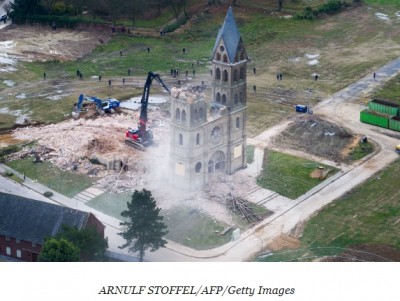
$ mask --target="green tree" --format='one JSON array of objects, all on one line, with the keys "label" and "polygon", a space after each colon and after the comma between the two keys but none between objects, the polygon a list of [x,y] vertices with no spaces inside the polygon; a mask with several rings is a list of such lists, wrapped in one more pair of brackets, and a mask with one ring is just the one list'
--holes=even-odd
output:
[{"label": "green tree", "polygon": [[39,261],[48,262],[75,262],[80,261],[79,253],[80,253],[79,248],[69,241],[63,238],[58,239],[53,237],[46,239],[41,252],[39,255]]},{"label": "green tree", "polygon": [[121,249],[128,247],[130,252],[139,252],[139,261],[143,261],[145,251],[149,248],[151,252],[153,252],[160,248],[165,246],[167,242],[163,237],[168,233],[166,225],[163,222],[163,217],[159,215],[160,208],[156,207],[156,203],[149,190],[144,189],[141,191],[135,190],[132,196],[131,202],[127,202],[128,209],[122,212],[121,216],[129,220],[119,224],[122,226],[126,226],[126,231],[119,233],[126,241],[125,245],[120,246]]},{"label": "green tree", "polygon": [[79,230],[78,228],[66,225],[62,225],[62,231],[55,237],[59,239],[63,238],[71,242],[80,249],[80,257],[81,261],[100,261],[104,260],[105,254],[108,247],[108,239],[103,237],[92,227]]},{"label": "green tree", "polygon": [[24,19],[29,16],[37,14],[41,10],[40,1],[41,0],[15,0],[11,5],[12,11],[10,14],[11,18]]}]

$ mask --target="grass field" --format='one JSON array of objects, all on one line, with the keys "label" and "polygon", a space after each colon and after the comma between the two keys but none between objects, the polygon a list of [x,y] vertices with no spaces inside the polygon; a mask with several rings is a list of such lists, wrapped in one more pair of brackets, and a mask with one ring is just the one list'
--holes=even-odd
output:
[{"label": "grass field", "polygon": [[289,198],[295,199],[323,181],[319,179],[311,178],[310,173],[322,166],[325,170],[330,169],[333,170],[327,175],[330,176],[339,171],[336,168],[308,160],[281,153],[273,151],[267,151],[265,154],[263,169],[257,180],[258,184],[263,187],[269,189]]},{"label": "grass field", "polygon": [[323,256],[340,254],[345,248],[360,244],[379,245],[387,245],[400,249],[400,200],[400,191],[398,187],[400,168],[400,160],[396,160],[392,165],[329,205],[306,223],[301,240],[301,246],[299,250],[284,250],[264,259],[270,261],[289,261],[296,260],[303,261],[305,257],[313,259]]},{"label": "grass field", "polygon": [[60,170],[54,166],[49,162],[33,163],[33,158],[27,158],[20,160],[15,160],[7,163],[8,166],[21,173],[25,173],[27,177],[33,180],[36,180],[40,183],[66,196],[71,197],[75,196],[78,193],[93,185],[95,179],[91,178],[87,176],[70,172]]},{"label": "grass field", "polygon": [[[314,103],[365,75],[400,54],[400,50],[396,46],[400,41],[399,27],[394,25],[400,21],[393,20],[393,26],[375,17],[374,12],[388,13],[392,18],[393,6],[396,1],[388,5],[374,0],[371,7],[364,6],[350,9],[340,14],[313,21],[281,18],[264,13],[260,8],[272,8],[276,6],[276,1],[241,1],[238,7],[233,9],[250,58],[249,69],[257,67],[257,75],[248,74],[248,87],[257,86],[257,95],[248,93],[248,132],[254,135],[275,124],[291,112],[292,108],[276,100],[271,94],[280,94],[278,98],[293,102],[304,101],[304,91],[311,88],[314,92],[307,101]],[[7,96],[7,101],[2,104],[12,110],[19,108],[33,119],[42,122],[56,122],[62,120],[79,93],[94,94],[100,97],[111,96],[118,98],[128,96],[137,92],[127,93],[116,88],[106,90],[107,86],[105,82],[101,84],[88,79],[92,76],[103,75],[104,81],[109,77],[126,77],[128,68],[132,68],[132,76],[138,76],[144,79],[147,72],[151,70],[166,76],[172,68],[191,73],[194,68],[197,75],[209,75],[210,57],[215,38],[226,11],[221,7],[218,13],[200,13],[189,29],[177,34],[173,34],[162,37],[134,37],[118,34],[108,42],[97,47],[94,51],[75,61],[61,62],[57,61],[20,63],[17,71],[0,76],[0,85],[7,91],[2,82],[3,78],[15,80],[18,88],[26,93],[27,99],[20,100]],[[40,96],[45,93],[54,93],[42,78],[43,71],[47,73],[48,81],[54,80],[67,86],[71,94],[54,102]],[[320,5],[323,1],[309,1],[285,2],[284,7],[288,12],[301,11],[301,5]],[[318,55],[318,65],[308,65],[307,54]],[[284,73],[284,81],[276,82],[274,78],[277,71]],[[84,75],[84,82],[75,79],[78,68]],[[14,121],[9,117],[0,127],[6,128]],[[320,80],[316,82],[312,80],[312,73],[320,73]],[[165,21],[166,12],[159,18]],[[186,48],[186,54],[182,55],[182,48]],[[123,57],[118,53],[123,50]],[[294,90],[297,94],[289,95]],[[148,54],[147,47],[151,49]],[[247,7],[252,9],[242,10]]]}]

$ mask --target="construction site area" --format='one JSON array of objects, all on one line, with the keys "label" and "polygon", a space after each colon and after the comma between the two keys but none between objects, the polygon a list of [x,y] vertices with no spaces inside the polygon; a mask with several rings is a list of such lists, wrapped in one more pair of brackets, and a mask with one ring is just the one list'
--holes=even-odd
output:
[{"label": "construction site area", "polygon": [[[116,34],[99,30],[87,31],[51,30],[33,27],[11,25],[3,29],[0,42],[0,146],[10,152],[1,157],[4,164],[34,181],[41,181],[42,173],[36,166],[48,164],[49,168],[61,172],[56,180],[61,188],[58,192],[99,212],[119,219],[134,190],[148,189],[152,193],[170,229],[169,240],[197,250],[213,249],[239,239],[242,233],[274,221],[293,208],[314,197],[331,183],[335,185],[363,161],[387,147],[370,136],[369,128],[358,130],[355,118],[372,91],[366,89],[346,104],[346,112],[341,116],[338,107],[343,104],[335,98],[335,107],[322,103],[338,89],[352,82],[350,76],[336,81],[318,66],[318,60],[331,60],[323,67],[332,65],[336,58],[329,56],[331,44],[321,50],[315,45],[307,49],[307,53],[286,54],[288,58],[276,59],[269,65],[263,65],[265,58],[255,62],[248,53],[260,57],[260,49],[247,30],[243,38],[236,30],[227,30],[225,37],[233,32],[237,41],[234,55],[230,54],[223,34],[215,32],[201,54],[191,55],[189,47],[159,45],[161,37],[141,38],[139,29],[135,37]],[[283,227],[282,233],[260,249],[272,251],[300,248],[303,224],[310,214],[298,223]],[[264,183],[263,175],[268,174],[273,165],[271,151],[290,156],[300,167],[280,162],[290,162],[285,157],[279,158],[278,183]],[[351,21],[356,13],[355,9],[344,13],[338,19],[318,28],[330,31],[329,24]],[[284,193],[286,183],[294,183],[302,187],[295,196]],[[157,68],[163,59],[163,51],[177,57],[176,62]],[[87,183],[73,184],[66,174],[87,179]],[[400,53],[400,49],[389,40],[386,44],[392,55]],[[237,10],[241,26],[247,19],[245,10]],[[94,187],[99,194],[85,199],[85,191]],[[190,27],[203,20],[199,17],[185,26]],[[296,109],[300,103],[308,109],[302,112]],[[219,16],[217,26],[227,26]],[[225,22],[231,26],[229,10]],[[382,62],[377,58],[371,68]],[[305,79],[296,80],[300,73]],[[74,185],[80,188],[69,190]]]}]

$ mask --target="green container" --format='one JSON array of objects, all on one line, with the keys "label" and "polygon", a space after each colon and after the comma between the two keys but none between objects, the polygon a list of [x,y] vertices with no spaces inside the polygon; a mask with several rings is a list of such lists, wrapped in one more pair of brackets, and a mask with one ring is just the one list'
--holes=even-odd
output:
[{"label": "green container", "polygon": [[398,131],[400,132],[400,118],[399,116],[396,116],[392,117],[389,121],[389,129],[393,130]]},{"label": "green container", "polygon": [[366,109],[360,112],[360,121],[366,123],[379,126],[384,128],[388,128],[389,126],[389,120],[391,116]]},{"label": "green container", "polygon": [[399,114],[399,105],[391,102],[377,99],[373,99],[368,103],[369,109],[374,111],[390,115],[394,116],[398,116]]}]

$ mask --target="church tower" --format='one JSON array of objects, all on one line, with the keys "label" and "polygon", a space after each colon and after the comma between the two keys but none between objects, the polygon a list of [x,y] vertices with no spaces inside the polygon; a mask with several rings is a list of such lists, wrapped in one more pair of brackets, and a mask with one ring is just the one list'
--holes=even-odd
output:
[{"label": "church tower", "polygon": [[229,116],[227,126],[229,129],[228,134],[227,167],[226,172],[231,174],[237,170],[247,166],[245,159],[246,141],[246,112],[247,82],[246,78],[248,57],[233,14],[232,8],[230,6],[223,24],[218,34],[212,53],[212,68],[213,80],[212,97],[214,103],[227,107]]},{"label": "church tower", "polygon": [[212,53],[212,90],[211,101],[206,101],[199,88],[191,89],[177,93],[171,100],[171,146],[170,165],[172,184],[188,191],[200,189],[206,184],[214,173],[220,172],[230,174],[247,166],[246,159],[246,87],[247,55],[231,8],[229,8],[224,22],[218,34]]}]

